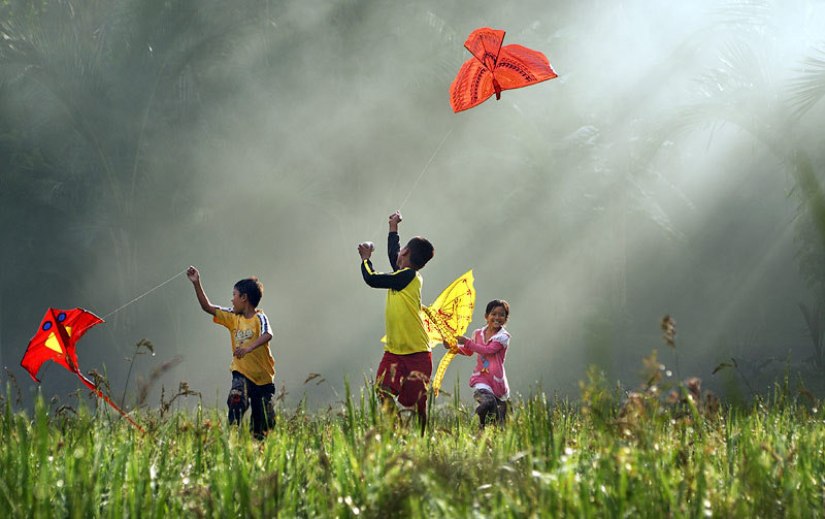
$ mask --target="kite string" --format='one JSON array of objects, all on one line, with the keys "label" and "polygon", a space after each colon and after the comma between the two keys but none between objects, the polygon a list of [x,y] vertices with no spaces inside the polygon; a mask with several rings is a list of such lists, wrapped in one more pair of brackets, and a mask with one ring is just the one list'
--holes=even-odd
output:
[{"label": "kite string", "polygon": [[178,277],[186,273],[188,269],[184,269],[184,270],[176,274],[170,278],[151,289],[119,307],[102,317],[103,320],[105,320],[112,315],[126,307],[136,302],[141,299],[147,295],[169,283]]},{"label": "kite string", "polygon": [[[420,181],[428,170],[434,159],[453,130],[449,129],[440,142],[408,191],[407,194],[397,209],[400,213],[401,210],[407,202]],[[379,233],[380,225],[373,234],[374,235]]]},{"label": "kite string", "polygon": [[440,150],[444,143],[452,132],[452,127],[444,136],[413,184],[404,199],[401,203],[398,209],[400,211],[409,199],[412,193],[421,179],[423,178],[424,174],[428,171],[429,167]]}]

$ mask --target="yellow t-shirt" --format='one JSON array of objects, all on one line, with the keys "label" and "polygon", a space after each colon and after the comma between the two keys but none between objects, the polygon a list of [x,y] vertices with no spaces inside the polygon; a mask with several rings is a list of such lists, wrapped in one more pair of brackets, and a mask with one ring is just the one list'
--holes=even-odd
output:
[{"label": "yellow t-shirt", "polygon": [[430,351],[430,345],[421,313],[421,300],[422,276],[416,271],[413,279],[401,290],[389,289],[387,293],[385,318],[386,338],[385,351],[400,355]]},{"label": "yellow t-shirt", "polygon": [[259,311],[251,318],[246,318],[242,315],[234,313],[227,308],[218,308],[212,321],[225,327],[229,330],[231,338],[231,352],[233,356],[229,371],[237,371],[257,385],[263,385],[273,383],[275,374],[275,362],[270,351],[268,342],[240,358],[234,357],[234,352],[236,348],[252,343],[264,333],[271,333],[268,319],[264,313]]}]

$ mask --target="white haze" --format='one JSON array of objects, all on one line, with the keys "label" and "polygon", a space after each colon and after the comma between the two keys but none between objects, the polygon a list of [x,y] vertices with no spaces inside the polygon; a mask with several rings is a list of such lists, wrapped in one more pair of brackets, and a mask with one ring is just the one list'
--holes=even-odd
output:
[{"label": "white haze", "polygon": [[[812,354],[797,303],[812,300],[795,260],[794,220],[799,202],[784,164],[749,135],[732,125],[703,125],[662,137],[656,128],[702,98],[697,85],[709,70],[717,68],[731,38],[726,8],[744,5],[719,2],[578,2],[561,16],[538,2],[480,2],[472,14],[435,3],[388,2],[360,15],[347,34],[328,30],[335,2],[295,0],[261,14],[272,21],[267,35],[249,34],[198,80],[209,83],[227,71],[250,80],[235,83],[222,102],[203,106],[202,130],[183,135],[173,144],[151,143],[199,172],[185,193],[194,210],[171,222],[148,222],[134,256],[141,268],[130,288],[136,297],[192,264],[198,266],[211,302],[227,305],[236,280],[256,274],[266,287],[261,306],[272,322],[278,386],[287,388],[289,406],[305,396],[314,408],[339,402],[347,378],[356,390],[373,374],[382,353],[385,293],[363,284],[355,244],[366,239],[376,242],[375,267],[386,271],[386,217],[396,209],[402,210],[401,239],[423,235],[434,243],[437,255],[423,271],[425,304],[458,275],[473,268],[478,296],[472,329],[483,325],[483,307],[494,297],[510,301],[512,343],[506,367],[513,391],[524,394],[540,389],[575,399],[589,364],[596,364],[627,385],[638,384],[642,358],[658,348],[660,360],[672,368],[675,357],[660,339],[659,321],[666,313],[676,318],[679,374],[701,376],[710,387],[723,392],[723,381],[710,370],[731,357],[803,359]],[[183,275],[115,314],[109,331],[94,329],[80,346],[83,369],[109,367],[115,396],[120,396],[129,346],[145,336],[155,343],[157,356],[138,358],[134,374],[145,377],[160,362],[180,353],[184,361],[161,379],[168,390],[184,379],[212,405],[222,406],[229,380],[229,335],[198,308],[190,282]],[[506,40],[545,52],[559,78],[503,95],[465,113],[453,114],[448,103],[449,82],[469,54],[461,47],[468,33],[483,25],[507,30]],[[747,44],[766,59],[775,95],[820,40],[824,8],[821,2],[764,3],[770,23],[747,32]],[[102,314],[121,303],[101,294],[121,276],[116,258],[94,258],[95,275],[68,305],[88,306]],[[449,391],[458,377],[464,396],[473,362],[459,358],[452,364],[445,386]],[[667,141],[648,159],[644,138]],[[25,336],[41,316],[28,316],[17,335]],[[262,63],[279,63],[277,74],[257,73]],[[326,382],[303,384],[309,373],[321,373]],[[118,332],[117,322],[130,322],[129,334]],[[444,350],[434,349],[434,365]]]}]

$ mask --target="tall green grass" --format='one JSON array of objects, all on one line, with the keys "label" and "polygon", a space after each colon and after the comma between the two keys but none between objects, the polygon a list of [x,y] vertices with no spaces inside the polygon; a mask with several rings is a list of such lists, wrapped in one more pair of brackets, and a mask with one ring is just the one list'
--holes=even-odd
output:
[{"label": "tall green grass", "polygon": [[820,409],[784,396],[739,409],[724,408],[710,416],[693,405],[669,406],[650,399],[633,408],[623,399],[588,386],[582,405],[550,400],[541,392],[513,401],[507,426],[480,431],[472,411],[457,398],[435,405],[426,435],[382,412],[368,387],[346,396],[338,411],[311,414],[302,409],[278,412],[277,426],[262,443],[254,440],[247,430],[228,427],[222,410],[180,411],[162,418],[149,412],[135,417],[148,428],[145,435],[113,416],[81,407],[71,417],[53,412],[38,398],[33,415],[15,411],[6,397],[0,424],[0,516],[5,517],[396,517],[552,517],[556,516],[729,517],[823,516],[825,508],[825,417]]}]

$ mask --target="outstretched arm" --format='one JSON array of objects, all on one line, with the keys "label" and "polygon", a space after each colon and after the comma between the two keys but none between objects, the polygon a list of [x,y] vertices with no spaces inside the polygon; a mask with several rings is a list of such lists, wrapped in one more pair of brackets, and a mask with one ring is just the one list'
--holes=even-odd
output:
[{"label": "outstretched arm", "polygon": [[[470,350],[465,348],[464,345],[472,339],[462,335],[457,335],[455,338],[458,345],[457,349],[459,354],[466,356],[472,356],[473,352]],[[445,349],[450,349],[450,347],[446,344],[444,344]]]},{"label": "outstretched arm", "polygon": [[199,270],[194,266],[190,266],[187,270],[187,276],[193,284],[197,299],[203,311],[211,315],[216,316],[217,306],[211,304],[203,289],[200,278]]},{"label": "outstretched arm", "polygon": [[473,341],[472,339],[465,337],[458,337],[457,339],[461,347],[462,353],[469,355],[473,352],[487,355],[495,353],[503,349],[505,346],[499,342],[494,340],[486,344]]}]

